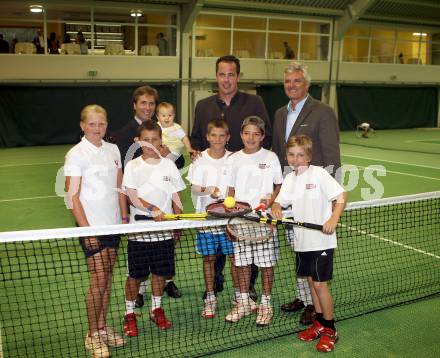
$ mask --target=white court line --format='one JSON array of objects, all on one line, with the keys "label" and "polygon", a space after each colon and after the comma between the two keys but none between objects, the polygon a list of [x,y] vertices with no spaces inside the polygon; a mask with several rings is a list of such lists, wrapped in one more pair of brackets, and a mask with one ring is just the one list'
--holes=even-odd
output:
[{"label": "white court line", "polygon": [[0,168],[14,167],[29,166],[47,165],[56,164],[61,164],[65,162],[44,162],[42,163],[34,163],[16,164],[12,164],[0,165]]},{"label": "white court line", "polygon": [[[428,138],[424,139],[410,140],[405,140],[404,143],[422,142],[427,141],[439,141],[439,138]],[[436,144],[435,142],[434,144]]]},{"label": "white court line", "polygon": [[6,199],[0,200],[0,203],[5,202],[23,201],[26,200],[42,199],[53,198],[57,198],[60,196],[55,195],[51,195],[53,196],[40,196],[32,197],[22,198],[10,199]]},{"label": "white court line", "polygon": [[387,170],[383,170],[376,168],[364,167],[366,166],[352,165],[360,168],[362,168],[366,170],[374,170],[378,172],[389,173],[390,173],[409,176],[421,178],[440,181],[440,178],[439,178],[424,176],[413,174],[401,172]]},{"label": "white court line", "polygon": [[410,250],[438,259],[440,259],[440,256],[434,254],[420,249],[415,248],[415,247],[397,242],[390,239],[385,238],[375,234],[367,233],[366,231],[350,226],[345,225],[340,223],[339,225],[351,231],[356,231],[356,232],[373,238],[378,239],[385,242],[402,247],[406,249]]},{"label": "white court line", "polygon": [[350,157],[354,158],[370,160],[374,161],[381,162],[391,163],[404,165],[411,166],[426,168],[433,169],[439,169],[440,171],[440,167],[431,166],[415,164],[408,163],[395,161],[378,159],[376,158],[372,158],[359,156],[351,155],[340,155],[343,157]]}]

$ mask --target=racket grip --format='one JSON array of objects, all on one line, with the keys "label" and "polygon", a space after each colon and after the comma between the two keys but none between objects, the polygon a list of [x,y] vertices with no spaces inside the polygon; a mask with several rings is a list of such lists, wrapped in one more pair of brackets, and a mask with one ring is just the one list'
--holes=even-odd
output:
[{"label": "racket grip", "polygon": [[136,222],[137,221],[143,221],[148,220],[152,220],[154,219],[150,216],[145,215],[135,214],[134,218]]},{"label": "racket grip", "polygon": [[303,222],[305,223],[300,223],[299,222],[300,226],[310,229],[321,231],[323,230],[323,225],[320,225],[311,223]]}]

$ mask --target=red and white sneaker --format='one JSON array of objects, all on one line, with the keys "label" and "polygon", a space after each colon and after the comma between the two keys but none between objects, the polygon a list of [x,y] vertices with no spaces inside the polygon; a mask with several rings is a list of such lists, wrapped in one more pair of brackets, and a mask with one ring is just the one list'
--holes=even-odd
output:
[{"label": "red and white sneaker", "polygon": [[335,343],[336,343],[339,337],[337,331],[330,328],[325,327],[320,333],[320,339],[316,346],[316,349],[321,352],[330,352],[334,350]]},{"label": "red and white sneaker", "polygon": [[309,327],[309,328],[298,333],[298,337],[300,340],[308,342],[308,341],[312,341],[319,338],[321,333],[324,329],[324,328],[317,320],[313,321],[313,325]]},{"label": "red and white sneaker", "polygon": [[204,302],[204,307],[201,316],[206,319],[210,319],[215,317],[216,313],[215,314],[216,309],[217,301],[214,297],[214,299],[205,299]]},{"label": "red and white sneaker", "polygon": [[172,322],[168,321],[165,315],[164,310],[160,307],[159,307],[150,312],[150,319],[156,324],[159,329],[164,330],[168,329],[172,327]]},{"label": "red and white sneaker", "polygon": [[135,313],[129,313],[131,314],[127,314],[124,318],[124,334],[129,337],[136,337],[138,334],[138,332]]}]

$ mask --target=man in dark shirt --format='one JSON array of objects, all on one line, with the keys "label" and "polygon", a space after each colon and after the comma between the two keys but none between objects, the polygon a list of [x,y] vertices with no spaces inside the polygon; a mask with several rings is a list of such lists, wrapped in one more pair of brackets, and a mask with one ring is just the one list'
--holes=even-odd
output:
[{"label": "man in dark shirt", "polygon": [[201,100],[197,103],[195,111],[195,118],[191,136],[191,144],[193,148],[199,151],[203,151],[209,147],[206,137],[207,125],[210,120],[215,119],[223,119],[229,124],[230,139],[225,149],[233,152],[242,149],[243,145],[240,135],[240,131],[243,121],[247,116],[254,115],[258,116],[264,120],[266,132],[263,144],[264,148],[269,149],[271,145],[272,132],[267,111],[262,100],[259,96],[253,95],[238,91],[238,84],[240,77],[240,64],[239,59],[234,56],[228,55],[219,58],[216,63],[216,78],[218,86],[218,94]]},{"label": "man in dark shirt", "polygon": [[0,34],[0,53],[9,53],[9,43],[3,38],[3,34]]},{"label": "man in dark shirt", "polygon": [[[230,136],[226,149],[233,152],[240,150],[244,147],[240,135],[241,127],[245,118],[252,115],[257,116],[263,119],[265,123],[265,137],[262,146],[270,150],[272,138],[272,132],[267,111],[263,102],[259,96],[253,95],[238,91],[238,84],[240,77],[240,63],[239,59],[231,55],[226,55],[217,59],[216,64],[216,79],[218,87],[218,94],[201,100],[197,103],[195,111],[195,118],[190,140],[193,148],[197,150],[192,157],[196,157],[202,151],[209,147],[206,136],[208,122],[214,119],[223,119],[228,123]],[[215,268],[215,293],[223,291],[223,270],[225,263],[225,255],[218,254],[216,259]],[[252,271],[250,293],[252,299],[256,300],[256,294],[254,288],[254,284],[258,274],[258,267],[252,264]]]}]

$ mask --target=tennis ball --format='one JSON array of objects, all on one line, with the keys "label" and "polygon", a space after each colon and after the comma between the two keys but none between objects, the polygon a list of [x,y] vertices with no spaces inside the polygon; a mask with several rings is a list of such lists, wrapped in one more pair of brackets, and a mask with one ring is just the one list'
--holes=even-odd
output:
[{"label": "tennis ball", "polygon": [[223,203],[226,208],[233,208],[235,206],[236,202],[234,198],[230,196],[229,196],[225,198],[224,203]]}]

